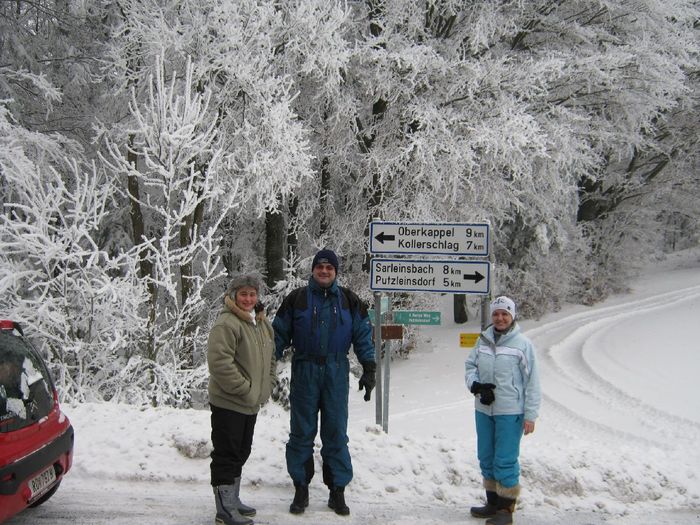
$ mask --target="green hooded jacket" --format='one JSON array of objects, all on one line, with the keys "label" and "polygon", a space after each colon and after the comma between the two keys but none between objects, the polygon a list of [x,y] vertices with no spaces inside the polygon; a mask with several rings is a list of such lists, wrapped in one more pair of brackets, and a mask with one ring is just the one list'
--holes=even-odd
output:
[{"label": "green hooded jacket", "polygon": [[271,325],[263,312],[257,313],[255,324],[249,314],[238,307],[230,297],[226,295],[224,308],[215,322],[209,335],[207,356],[210,375],[208,390],[210,403],[217,407],[232,410],[249,415],[256,414],[260,408],[269,398],[276,379],[276,361],[274,357],[274,333]]}]

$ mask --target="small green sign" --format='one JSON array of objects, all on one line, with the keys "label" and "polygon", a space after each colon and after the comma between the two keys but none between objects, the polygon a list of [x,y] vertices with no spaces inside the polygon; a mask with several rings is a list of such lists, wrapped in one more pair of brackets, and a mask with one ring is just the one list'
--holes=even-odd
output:
[{"label": "small green sign", "polygon": [[416,311],[394,311],[393,316],[394,322],[400,324],[429,325],[441,325],[441,316],[440,312]]}]

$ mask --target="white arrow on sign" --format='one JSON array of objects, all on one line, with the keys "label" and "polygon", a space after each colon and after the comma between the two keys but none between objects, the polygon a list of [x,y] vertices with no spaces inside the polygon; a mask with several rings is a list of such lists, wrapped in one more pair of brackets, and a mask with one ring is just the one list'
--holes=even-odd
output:
[{"label": "white arrow on sign", "polygon": [[371,222],[370,227],[370,253],[422,254],[465,256],[487,256],[489,252],[489,224],[453,223],[408,223],[386,222]]},{"label": "white arrow on sign", "polygon": [[377,291],[420,291],[477,294],[488,294],[490,289],[490,263],[483,261],[410,260],[404,259],[373,259],[371,263],[370,278],[370,289]]}]

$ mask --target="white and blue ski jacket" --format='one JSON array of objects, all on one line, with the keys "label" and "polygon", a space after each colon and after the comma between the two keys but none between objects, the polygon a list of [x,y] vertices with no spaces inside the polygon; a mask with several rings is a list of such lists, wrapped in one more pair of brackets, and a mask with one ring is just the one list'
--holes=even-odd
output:
[{"label": "white and blue ski jacket", "polygon": [[511,415],[524,414],[525,420],[535,421],[538,415],[541,399],[539,376],[534,346],[528,338],[522,334],[519,326],[515,322],[510,331],[500,336],[496,344],[493,326],[489,326],[480,336],[475,346],[465,362],[465,380],[468,391],[474,382],[495,384],[495,401],[489,405],[485,405],[480,402],[479,395],[475,399],[475,409],[489,415]]}]

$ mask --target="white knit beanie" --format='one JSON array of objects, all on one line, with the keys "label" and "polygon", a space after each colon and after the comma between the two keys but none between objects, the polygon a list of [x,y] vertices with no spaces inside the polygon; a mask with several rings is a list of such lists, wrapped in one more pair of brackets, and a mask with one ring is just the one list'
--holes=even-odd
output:
[{"label": "white knit beanie", "polygon": [[490,304],[490,314],[492,315],[497,310],[504,310],[511,314],[514,321],[516,317],[516,307],[514,301],[508,297],[504,296],[500,296],[493,300]]}]

